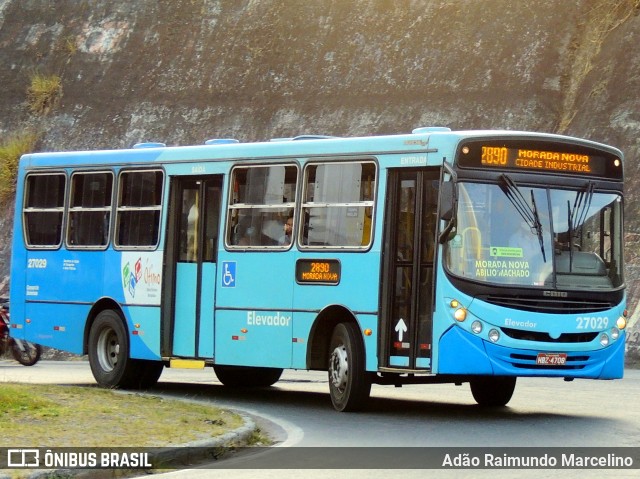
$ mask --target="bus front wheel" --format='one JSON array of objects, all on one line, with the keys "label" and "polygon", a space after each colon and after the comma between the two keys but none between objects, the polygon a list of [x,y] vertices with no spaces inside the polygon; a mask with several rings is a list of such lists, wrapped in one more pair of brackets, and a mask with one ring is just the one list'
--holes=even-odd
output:
[{"label": "bus front wheel", "polygon": [[364,348],[357,325],[353,323],[338,323],[334,329],[330,343],[329,354],[328,375],[331,400],[334,408],[338,411],[350,412],[362,409],[369,396],[371,387],[371,380],[365,369],[365,355]]},{"label": "bus front wheel", "polygon": [[484,376],[470,380],[470,385],[472,394],[477,403],[481,406],[490,407],[498,407],[505,406],[510,400],[514,391],[516,383],[516,377],[496,376]]},{"label": "bus front wheel", "polygon": [[123,321],[118,313],[112,310],[106,310],[99,313],[91,327],[89,334],[88,349],[89,362],[94,377],[99,385],[104,387],[145,388],[152,386],[158,381],[163,369],[163,363],[159,361],[136,360],[129,357],[129,344],[127,332]]}]

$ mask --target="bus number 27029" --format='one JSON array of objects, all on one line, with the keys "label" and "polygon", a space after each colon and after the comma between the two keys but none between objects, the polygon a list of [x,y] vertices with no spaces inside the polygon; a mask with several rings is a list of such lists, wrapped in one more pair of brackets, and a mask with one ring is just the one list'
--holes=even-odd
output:
[{"label": "bus number 27029", "polygon": [[577,329],[594,329],[594,330],[607,328],[609,321],[608,317],[576,317]]},{"label": "bus number 27029", "polygon": [[27,268],[34,269],[45,269],[47,266],[47,261],[46,259],[34,258],[29,258],[28,261]]}]

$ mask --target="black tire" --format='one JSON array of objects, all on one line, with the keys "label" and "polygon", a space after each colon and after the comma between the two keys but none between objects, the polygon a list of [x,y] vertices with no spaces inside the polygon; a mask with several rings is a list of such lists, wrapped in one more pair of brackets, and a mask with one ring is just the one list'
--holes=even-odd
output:
[{"label": "black tire", "polygon": [[501,407],[506,405],[512,397],[516,383],[516,377],[496,376],[484,376],[470,380],[470,385],[472,394],[477,403],[481,406],[488,407]]},{"label": "black tire", "polygon": [[369,398],[371,386],[371,379],[365,368],[365,360],[364,345],[360,336],[359,328],[353,323],[338,323],[334,329],[330,342],[328,372],[330,395],[333,406],[339,412],[351,412],[361,410]]},{"label": "black tire", "polygon": [[138,389],[147,389],[156,385],[164,369],[164,365],[161,361],[149,360],[130,360],[136,365],[133,367],[138,369],[137,376],[130,387]]},{"label": "black tire", "polygon": [[15,360],[21,364],[25,366],[32,366],[37,363],[40,359],[42,354],[42,349],[40,345],[36,344],[26,341],[21,341],[24,350],[22,350],[17,342],[13,340],[12,349],[12,354]]},{"label": "black tire", "polygon": [[228,387],[246,388],[259,387],[269,387],[276,383],[280,378],[284,370],[280,368],[252,367],[236,366],[214,365],[214,371],[219,381],[224,385]]},{"label": "black tire", "polygon": [[90,329],[88,347],[89,363],[95,379],[100,386],[111,388],[130,388],[143,389],[154,385],[162,373],[163,363],[158,361],[140,360],[131,359],[129,353],[129,340],[127,330],[123,320],[119,314],[112,310],[106,310],[99,313]]}]

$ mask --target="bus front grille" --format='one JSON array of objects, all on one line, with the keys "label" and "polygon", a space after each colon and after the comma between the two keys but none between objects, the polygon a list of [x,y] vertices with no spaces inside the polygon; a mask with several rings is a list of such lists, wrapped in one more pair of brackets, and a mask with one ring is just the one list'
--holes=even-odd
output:
[{"label": "bus front grille", "polygon": [[545,313],[570,314],[592,313],[605,311],[611,309],[614,305],[606,301],[582,300],[573,301],[566,298],[545,298],[529,296],[511,296],[489,295],[483,295],[476,298],[499,307],[500,306],[525,311]]},{"label": "bus front grille", "polygon": [[557,338],[552,338],[547,332],[528,331],[506,328],[501,328],[506,335],[514,339],[553,343],[587,343],[593,341],[599,333],[597,332],[573,333],[563,333]]}]

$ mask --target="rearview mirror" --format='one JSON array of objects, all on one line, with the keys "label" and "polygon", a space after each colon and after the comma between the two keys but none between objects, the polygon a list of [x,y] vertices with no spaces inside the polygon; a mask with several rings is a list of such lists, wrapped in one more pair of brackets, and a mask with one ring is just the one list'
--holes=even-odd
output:
[{"label": "rearview mirror", "polygon": [[454,187],[454,183],[451,181],[447,181],[449,182],[442,183],[440,187],[440,220],[450,221],[453,217],[455,206]]}]

